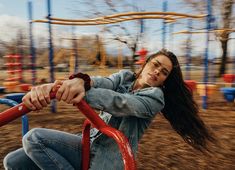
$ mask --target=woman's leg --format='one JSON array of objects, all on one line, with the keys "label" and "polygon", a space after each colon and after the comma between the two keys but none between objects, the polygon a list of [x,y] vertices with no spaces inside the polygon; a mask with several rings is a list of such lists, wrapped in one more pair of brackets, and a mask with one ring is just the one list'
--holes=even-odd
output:
[{"label": "woman's leg", "polygon": [[24,148],[21,148],[17,150],[9,153],[4,159],[3,163],[6,170],[12,170],[16,169],[27,170],[39,170],[39,169],[35,163],[26,155],[23,149]]},{"label": "woman's leg", "polygon": [[47,129],[37,128],[29,131],[23,138],[23,148],[28,157],[41,169],[50,169],[48,170],[65,169],[67,170],[72,169],[81,169],[81,136],[71,134],[64,132],[53,130]]}]

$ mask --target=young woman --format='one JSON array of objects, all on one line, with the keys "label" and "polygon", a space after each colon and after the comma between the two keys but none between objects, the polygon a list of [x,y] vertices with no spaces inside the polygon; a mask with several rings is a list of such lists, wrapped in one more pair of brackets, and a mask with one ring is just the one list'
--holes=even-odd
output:
[{"label": "young woman", "polygon": [[[184,82],[178,60],[174,54],[165,50],[162,50],[152,55],[151,55],[141,69],[136,74],[126,70],[121,71],[108,77],[94,77],[90,79],[89,76],[81,73],[71,76],[69,80],[47,84],[35,87],[28,93],[24,96],[23,101],[26,106],[33,110],[41,109],[50,103],[49,92],[59,85],[56,98],[67,103],[76,104],[83,98],[95,109],[101,110],[100,117],[111,126],[121,131],[125,134],[129,141],[133,151],[136,155],[138,143],[144,132],[149,126],[151,122],[158,112],[162,112],[165,117],[170,123],[175,131],[189,144],[195,148],[201,150],[207,149],[207,143],[214,140],[201,119],[198,114],[198,108],[192,97],[192,94]],[[17,150],[8,154],[4,160],[5,169],[81,169],[81,135],[76,135],[49,129],[36,128],[29,131],[23,138],[23,148]],[[91,129],[91,154],[90,169],[102,170],[111,169],[123,169],[122,159],[118,147],[114,141],[106,136],[101,134],[96,128]]]}]

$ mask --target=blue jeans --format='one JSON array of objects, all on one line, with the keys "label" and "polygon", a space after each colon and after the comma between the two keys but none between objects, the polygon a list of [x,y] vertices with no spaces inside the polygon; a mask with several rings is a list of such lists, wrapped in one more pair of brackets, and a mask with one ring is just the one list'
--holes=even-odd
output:
[{"label": "blue jeans", "polygon": [[4,159],[4,165],[5,169],[29,170],[40,169],[51,170],[64,169],[68,170],[73,169],[81,169],[81,136],[71,134],[64,132],[54,130],[38,128],[36,128],[29,131],[22,139],[23,143],[23,148],[19,149],[8,154]]}]

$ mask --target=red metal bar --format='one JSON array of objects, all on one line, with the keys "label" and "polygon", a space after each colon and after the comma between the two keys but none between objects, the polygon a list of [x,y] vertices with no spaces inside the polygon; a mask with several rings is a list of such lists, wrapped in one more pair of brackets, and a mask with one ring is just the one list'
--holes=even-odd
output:
[{"label": "red metal bar", "polygon": [[[108,136],[114,139],[117,143],[121,152],[123,159],[125,170],[134,170],[136,169],[136,165],[132,151],[127,138],[126,138],[124,134],[117,130],[107,125],[96,113],[83,99],[77,106],[82,113],[86,116],[93,125],[95,127],[103,133]],[[84,169],[82,170],[86,170],[88,169]]]},{"label": "red metal bar", "polygon": [[97,114],[84,100],[81,100],[81,102],[79,102],[77,106],[80,111],[84,114],[93,125],[95,128],[100,129],[107,126],[106,124]]},{"label": "red metal bar", "polygon": [[111,127],[106,127],[102,129],[100,129],[101,132],[114,139],[118,145],[122,155],[123,159],[124,166],[125,170],[136,170],[136,165],[132,151],[127,138],[126,138],[124,134],[119,131],[118,130]]},{"label": "red metal bar", "polygon": [[[4,111],[0,113],[0,127],[20,117],[25,114],[26,114],[31,111],[31,110],[26,107],[23,103],[20,104],[15,106]],[[50,95],[50,96],[52,99],[55,98],[55,94],[57,93],[53,92]]]},{"label": "red metal bar", "polygon": [[13,77],[5,79],[7,81],[14,81],[22,79],[22,77]]},{"label": "red metal bar", "polygon": [[[81,102],[76,105],[79,109],[88,119],[93,125],[95,127],[103,133],[112,138],[116,141],[123,157],[123,159],[125,170],[135,170],[136,166],[133,154],[127,138],[124,135],[124,134],[117,130],[107,125],[96,113],[83,99]],[[1,113],[0,114],[0,127],[12,121],[21,116],[31,111],[22,103],[5,111]],[[90,133],[89,135],[90,124],[86,121],[84,126],[85,128],[83,132],[85,132],[85,138],[83,142],[86,143],[84,148],[83,151],[84,157],[83,161],[85,161],[84,163],[83,170],[87,170],[89,167],[90,142],[89,139]],[[56,92],[52,92],[50,95],[51,99],[55,98],[55,96]]]},{"label": "red metal bar", "polygon": [[21,63],[7,63],[3,65],[8,66],[10,67],[13,66],[21,66],[23,64]]},{"label": "red metal bar", "polygon": [[10,70],[6,71],[7,73],[12,74],[17,73],[21,73],[23,71],[20,69],[18,70]]},{"label": "red metal bar", "polygon": [[17,59],[22,57],[19,55],[7,55],[2,57],[7,58],[17,58]]},{"label": "red metal bar", "polygon": [[83,125],[83,131],[82,135],[83,133],[82,140],[82,170],[87,170],[89,169],[90,159],[90,128],[91,124],[89,120],[85,120],[84,124]]},{"label": "red metal bar", "polygon": [[22,103],[18,105],[11,108],[0,113],[0,127],[14,120],[19,117],[20,117],[25,114],[31,111]]}]

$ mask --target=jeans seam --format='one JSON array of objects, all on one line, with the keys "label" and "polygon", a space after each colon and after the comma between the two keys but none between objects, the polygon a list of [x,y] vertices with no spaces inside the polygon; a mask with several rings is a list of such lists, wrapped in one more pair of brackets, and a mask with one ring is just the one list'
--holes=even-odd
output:
[{"label": "jeans seam", "polygon": [[[73,150],[77,151],[78,152],[79,151],[78,146],[78,145],[74,147],[72,145],[68,145],[63,142],[62,142],[59,140],[52,140],[54,139],[48,140],[46,139],[41,137],[41,140],[40,138],[39,143],[45,147],[46,148],[42,143],[52,143],[52,142],[60,144],[66,147],[67,148],[71,148]],[[63,159],[65,159],[69,162],[66,158]],[[71,166],[73,167],[72,163]],[[59,162],[58,165],[60,165]],[[79,143],[78,141],[77,144]],[[50,156],[49,154],[48,156]]]},{"label": "jeans seam", "polygon": [[41,148],[46,154],[49,158],[57,167],[57,168],[62,169],[59,162],[55,159],[52,159],[55,157],[53,157],[49,154],[50,153],[46,151],[46,147],[42,144],[41,143],[40,141],[39,143],[38,143]]},{"label": "jeans seam", "polygon": [[43,138],[42,137],[40,142],[46,143],[44,142],[48,143],[52,143],[52,142],[60,144],[66,147],[70,147],[71,149],[78,150],[78,147],[74,146],[76,147],[74,147],[70,145],[68,145],[64,143],[57,140],[53,140],[52,138],[52,140],[48,140]]},{"label": "jeans seam", "polygon": [[[67,148],[69,148],[73,150],[78,151],[78,143],[79,143],[78,141],[76,146],[75,146],[67,144],[66,145],[63,141],[52,139],[49,140],[40,136],[40,138],[39,136],[37,142],[33,142],[34,143],[39,145],[39,146],[42,150],[47,156],[54,164],[57,168],[61,170],[63,169],[63,165],[58,162],[57,159],[46,150],[47,146],[46,148],[45,143],[53,143],[51,144],[56,143],[62,145]],[[32,142],[34,140],[31,139],[30,141]],[[70,165],[74,168],[72,165],[72,164]],[[66,159],[68,161],[65,157],[64,159]]]}]

